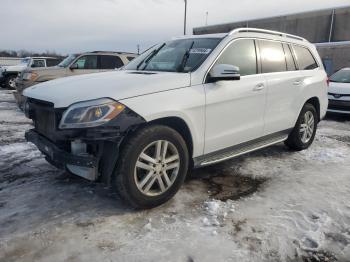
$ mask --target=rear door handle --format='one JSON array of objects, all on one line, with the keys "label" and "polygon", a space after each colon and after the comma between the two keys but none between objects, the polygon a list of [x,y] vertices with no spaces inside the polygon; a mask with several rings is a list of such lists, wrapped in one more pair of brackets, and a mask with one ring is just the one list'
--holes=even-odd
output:
[{"label": "rear door handle", "polygon": [[253,89],[253,91],[260,91],[264,89],[265,87],[264,83],[260,83],[256,85]]}]

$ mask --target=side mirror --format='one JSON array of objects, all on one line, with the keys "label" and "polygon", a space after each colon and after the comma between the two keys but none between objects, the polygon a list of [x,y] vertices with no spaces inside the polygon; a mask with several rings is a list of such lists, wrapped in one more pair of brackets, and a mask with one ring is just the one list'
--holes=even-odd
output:
[{"label": "side mirror", "polygon": [[78,69],[79,68],[78,64],[75,63],[70,66],[70,70]]},{"label": "side mirror", "polygon": [[217,64],[210,70],[209,74],[209,78],[210,82],[224,81],[225,79],[226,81],[233,80],[240,80],[240,78],[239,67],[227,64]]}]

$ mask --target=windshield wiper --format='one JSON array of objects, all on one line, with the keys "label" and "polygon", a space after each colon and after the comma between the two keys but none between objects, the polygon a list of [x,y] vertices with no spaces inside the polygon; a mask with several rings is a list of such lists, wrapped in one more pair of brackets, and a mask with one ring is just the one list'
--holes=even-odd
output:
[{"label": "windshield wiper", "polygon": [[149,61],[166,45],[166,43],[163,43],[160,47],[154,50],[147,56],[137,65],[136,70],[140,70],[138,69],[140,68],[142,64],[146,64],[145,65],[143,69],[144,70],[147,66]]},{"label": "windshield wiper", "polygon": [[183,56],[181,63],[178,67],[177,70],[179,72],[183,72],[186,64],[187,64],[188,59],[190,55],[190,51],[192,48],[194,44],[194,41],[192,41],[192,42],[189,48],[188,48]]}]

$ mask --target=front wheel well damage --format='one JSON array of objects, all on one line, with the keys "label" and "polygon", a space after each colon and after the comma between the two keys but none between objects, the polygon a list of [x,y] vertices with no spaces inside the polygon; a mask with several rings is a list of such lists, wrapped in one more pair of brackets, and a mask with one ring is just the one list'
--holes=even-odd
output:
[{"label": "front wheel well damage", "polygon": [[[141,128],[146,126],[157,125],[163,125],[171,128],[178,132],[182,137],[185,141],[189,152],[190,160],[190,165],[193,165],[192,161],[191,161],[193,153],[193,143],[192,136],[190,130],[188,126],[184,120],[178,117],[167,117],[154,120],[131,127],[125,134],[123,138],[117,142],[104,143],[103,150],[104,151],[101,158],[101,164],[100,168],[101,176],[101,180],[111,186],[113,170],[115,170],[117,164],[120,157],[120,152],[122,152],[124,147],[131,136]],[[112,163],[113,167],[108,167]]]}]

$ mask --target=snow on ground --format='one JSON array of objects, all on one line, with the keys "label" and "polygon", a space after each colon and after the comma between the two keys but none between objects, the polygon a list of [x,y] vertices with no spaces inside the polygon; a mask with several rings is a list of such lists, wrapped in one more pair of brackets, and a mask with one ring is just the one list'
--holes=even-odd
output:
[{"label": "snow on ground", "polygon": [[350,261],[350,118],[331,117],[321,123],[314,144],[306,151],[292,152],[281,144],[223,163],[193,171],[174,199],[161,207],[144,211],[133,210],[124,205],[113,191],[100,184],[92,183],[64,173],[48,164],[34,146],[23,139],[24,131],[30,128],[30,123],[15,106],[10,91],[0,90],[0,261],[235,261]]}]

